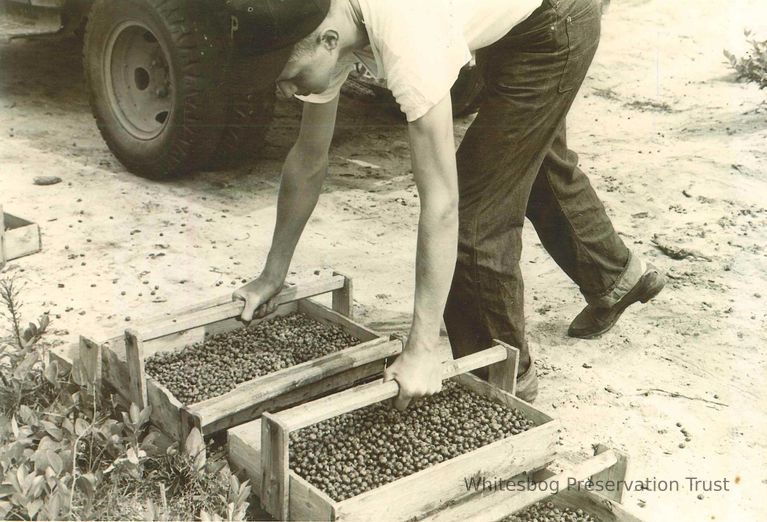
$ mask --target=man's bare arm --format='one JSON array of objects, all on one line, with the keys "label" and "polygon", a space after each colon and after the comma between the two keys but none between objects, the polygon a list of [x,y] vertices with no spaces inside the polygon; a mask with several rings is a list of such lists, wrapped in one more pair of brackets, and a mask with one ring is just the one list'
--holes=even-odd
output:
[{"label": "man's bare arm", "polygon": [[272,313],[276,306],[271,299],[282,288],[296,247],[304,228],[316,205],[328,167],[328,152],[334,131],[338,100],[338,96],[334,101],[324,104],[304,103],[301,127],[298,139],[288,154],[283,166],[278,198],[276,222],[271,246],[265,266],[260,276],[235,292],[234,297],[245,300],[246,304],[241,317],[246,321]]},{"label": "man's bare arm", "polygon": [[425,115],[409,125],[409,132],[413,170],[421,205],[416,260],[416,284],[413,321],[408,341],[402,356],[387,370],[386,379],[396,379],[400,386],[400,394],[395,404],[403,410],[411,399],[434,393],[441,388],[441,361],[437,350],[441,322],[456,263],[458,226],[458,192],[451,103],[449,94]]}]

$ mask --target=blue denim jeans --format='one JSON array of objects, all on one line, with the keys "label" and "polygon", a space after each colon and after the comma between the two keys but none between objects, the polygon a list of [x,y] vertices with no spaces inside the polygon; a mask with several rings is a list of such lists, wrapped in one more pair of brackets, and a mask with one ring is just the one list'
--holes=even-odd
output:
[{"label": "blue denim jeans", "polygon": [[600,35],[601,8],[598,0],[544,0],[543,5],[502,39],[477,53],[478,66],[483,67],[487,91],[477,116],[467,132],[457,154],[460,197],[458,261],[444,317],[455,358],[489,347],[496,338],[522,349],[521,370],[526,369],[530,360],[525,340],[523,282],[519,264],[522,247],[522,227],[526,216],[533,224],[544,247],[563,270],[576,283],[589,304],[608,307],[629,290],[642,274],[638,263],[616,233],[585,173],[579,168],[577,155],[567,148],[565,119],[597,49]]}]

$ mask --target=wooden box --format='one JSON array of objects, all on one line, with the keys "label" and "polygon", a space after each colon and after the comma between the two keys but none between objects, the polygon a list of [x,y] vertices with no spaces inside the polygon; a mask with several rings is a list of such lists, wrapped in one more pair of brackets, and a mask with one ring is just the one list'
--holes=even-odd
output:
[{"label": "wooden box", "polygon": [[[500,345],[446,364],[445,375],[482,395],[521,411],[535,423],[535,427],[517,435],[498,441],[346,500],[337,502],[288,468],[290,433],[319,422],[396,396],[399,391],[396,382],[367,384],[277,413],[265,413],[260,421],[250,423],[229,431],[229,454],[233,467],[247,470],[256,489],[261,491],[261,501],[265,510],[276,518],[294,520],[373,520],[384,515],[387,520],[408,520],[439,509],[450,502],[469,495],[464,480],[475,475],[512,477],[524,472],[543,468],[553,460],[559,428],[559,422],[513,395],[517,364],[517,349]],[[479,379],[467,372],[490,365],[490,383]]]},{"label": "wooden box", "polygon": [[[96,346],[101,353],[97,357],[101,362],[100,376],[125,399],[142,407],[147,404],[152,406],[151,421],[171,438],[183,439],[192,427],[198,427],[205,436],[257,418],[265,411],[275,411],[351,385],[363,379],[381,374],[386,359],[401,352],[402,342],[384,337],[351,320],[351,281],[342,274],[333,275],[285,288],[277,297],[279,305],[274,314],[252,323],[269,320],[277,316],[300,312],[322,323],[336,325],[360,340],[359,344],[322,357],[244,382],[225,394],[193,404],[182,405],[168,389],[144,372],[144,359],[156,353],[178,350],[203,340],[207,337],[245,327],[239,319],[243,306],[241,301],[234,302],[227,296],[183,310],[172,315],[143,325],[99,344],[85,338],[81,339],[80,354],[84,353],[83,347]],[[333,291],[333,310],[308,298]]]},{"label": "wooden box", "polygon": [[[513,492],[499,490],[474,494],[470,497],[450,504],[443,509],[420,517],[420,521],[437,522],[461,522],[468,520],[499,521],[539,501],[550,502],[560,508],[580,509],[596,517],[602,522],[642,522],[640,518],[627,511],[621,504],[627,470],[627,460],[626,456],[603,445],[596,445],[595,457],[570,467],[557,474],[546,469],[536,472],[532,478],[533,482],[545,481],[549,483],[549,487],[537,489],[532,487]],[[586,484],[586,481],[604,485],[611,481],[613,485],[605,488],[603,493],[589,491],[587,487],[567,489],[574,483]],[[512,480],[525,482],[531,478],[516,476]],[[550,491],[558,491],[554,496]]]},{"label": "wooden box", "polygon": [[0,204],[0,267],[9,261],[32,254],[39,252],[42,249],[39,226],[38,225],[24,219],[3,212],[2,206]]}]

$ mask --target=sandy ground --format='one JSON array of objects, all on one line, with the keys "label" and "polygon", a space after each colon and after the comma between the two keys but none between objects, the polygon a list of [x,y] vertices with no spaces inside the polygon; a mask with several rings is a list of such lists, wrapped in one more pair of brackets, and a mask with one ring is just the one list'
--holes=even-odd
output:
[{"label": "sandy ground", "polygon": [[[743,50],[743,28],[767,30],[767,6],[760,0],[710,1],[615,0],[605,18],[602,46],[569,120],[570,140],[628,245],[669,274],[668,288],[650,305],[632,307],[613,331],[596,341],[566,338],[567,325],[584,304],[576,288],[549,258],[528,226],[524,259],[529,337],[536,351],[542,386],[537,404],[563,421],[559,465],[587,457],[596,441],[618,448],[630,455],[629,479],[679,480],[681,492],[630,491],[624,504],[647,520],[764,520],[767,489],[767,420],[765,307],[767,280],[765,195],[767,187],[767,94],[752,85],[736,84],[722,57],[722,49]],[[280,163],[297,131],[298,104],[281,103],[263,160],[238,171],[196,174],[173,182],[153,183],[131,175],[109,154],[90,117],[80,65],[78,41],[18,41],[0,44],[0,198],[7,210],[36,221],[42,228],[44,252],[12,263],[4,271],[26,279],[26,312],[31,316],[48,309],[54,318],[54,337],[65,343],[83,333],[96,339],[189,303],[227,293],[260,270],[270,241]],[[405,127],[389,112],[359,99],[344,99],[331,158],[331,178],[294,259],[295,279],[329,266],[354,276],[356,313],[361,320],[384,331],[406,331],[411,307],[418,198],[411,178]],[[728,492],[691,491],[686,477],[728,482]],[[42,174],[60,176],[65,182],[51,187],[34,186],[31,179]],[[670,259],[652,241],[691,252],[683,259]],[[680,423],[693,439],[682,447]],[[459,140],[470,121],[455,124]]]}]

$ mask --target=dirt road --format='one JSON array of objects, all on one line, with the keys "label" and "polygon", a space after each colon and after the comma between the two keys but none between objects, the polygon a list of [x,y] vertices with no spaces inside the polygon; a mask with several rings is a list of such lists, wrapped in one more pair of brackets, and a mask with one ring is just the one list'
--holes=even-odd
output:
[{"label": "dirt road", "polygon": [[[549,258],[528,226],[524,253],[529,337],[537,355],[542,386],[538,404],[563,420],[560,464],[590,455],[590,443],[603,442],[627,452],[631,459],[629,479],[679,482],[679,492],[631,489],[624,502],[647,520],[763,520],[767,477],[766,307],[767,297],[767,117],[766,92],[736,82],[723,62],[722,49],[743,50],[743,28],[767,31],[767,7],[759,0],[692,2],[617,0],[605,16],[602,46],[569,120],[569,138],[628,245],[669,274],[669,287],[650,305],[631,308],[612,332],[595,342],[566,338],[567,325],[584,304],[576,288]],[[78,41],[18,41],[0,44],[0,199],[8,210],[41,224],[45,252],[11,263],[5,271],[25,278],[28,315],[48,310],[54,319],[55,338],[67,343],[83,333],[97,338],[185,304],[229,292],[260,271],[270,241],[280,163],[297,131],[298,104],[282,102],[263,158],[248,168],[228,172],[200,173],[167,183],[148,182],[126,172],[103,144],[90,115],[80,65]],[[395,115],[360,99],[344,99],[331,158],[331,176],[294,259],[295,278],[329,266],[354,276],[357,315],[365,322],[384,331],[406,331],[411,307],[418,200],[409,170],[406,129]],[[709,481],[728,479],[728,491],[692,491],[687,476]],[[62,184],[41,188],[31,182],[36,175],[60,175]],[[455,124],[459,140],[470,119]]]}]

